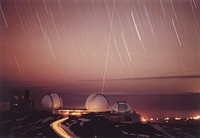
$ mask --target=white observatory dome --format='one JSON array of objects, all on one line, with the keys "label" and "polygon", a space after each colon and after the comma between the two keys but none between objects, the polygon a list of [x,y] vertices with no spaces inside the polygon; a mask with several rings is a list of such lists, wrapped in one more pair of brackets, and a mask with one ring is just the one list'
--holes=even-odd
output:
[{"label": "white observatory dome", "polygon": [[131,112],[131,108],[129,104],[124,101],[119,101],[113,105],[112,109],[112,113],[130,113]]},{"label": "white observatory dome", "polygon": [[47,94],[43,97],[42,102],[43,107],[44,107],[51,110],[58,109],[59,109],[63,107],[63,101],[61,97],[57,94],[53,93],[49,94]]},{"label": "white observatory dome", "polygon": [[85,104],[86,108],[89,112],[103,112],[107,111],[108,107],[108,101],[106,97],[104,95],[100,94],[91,94],[87,99]]}]

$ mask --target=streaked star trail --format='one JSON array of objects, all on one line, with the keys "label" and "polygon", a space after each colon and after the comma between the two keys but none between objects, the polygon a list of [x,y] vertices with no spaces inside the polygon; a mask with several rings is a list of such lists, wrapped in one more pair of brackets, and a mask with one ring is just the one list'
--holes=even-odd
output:
[{"label": "streaked star trail", "polygon": [[[104,92],[104,94],[143,94],[160,93],[164,94],[173,93],[184,93],[189,92],[196,93],[200,93],[200,77],[180,77],[183,76],[200,76],[200,70],[200,1],[196,0],[113,0],[66,0],[44,0],[40,1],[30,0],[1,0],[0,5],[1,63],[0,61],[1,70],[0,75],[2,84],[1,88],[4,92],[8,89],[37,88],[49,88],[66,93],[85,94],[97,92]],[[143,78],[141,81],[136,78]]]}]

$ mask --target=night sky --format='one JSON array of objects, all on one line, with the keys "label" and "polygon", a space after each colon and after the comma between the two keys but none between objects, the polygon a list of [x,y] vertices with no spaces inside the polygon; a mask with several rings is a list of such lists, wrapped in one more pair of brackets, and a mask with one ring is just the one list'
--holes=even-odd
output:
[{"label": "night sky", "polygon": [[[0,0],[0,41],[1,59],[0,63],[1,97],[1,107],[9,100],[8,96],[10,91],[17,89],[30,89],[35,97],[43,97],[42,93],[55,92],[67,95],[71,102],[66,99],[66,103],[76,106],[78,96],[82,95],[86,96],[93,93],[102,93],[106,95],[122,95],[123,99],[131,101],[128,97],[132,96],[138,102],[134,103],[140,112],[145,112],[145,106],[133,95],[145,95],[145,97],[152,97],[152,94],[160,94],[162,98],[150,98],[152,102],[159,103],[151,105],[158,110],[166,106],[161,101],[165,100],[166,103],[178,95],[193,95],[191,96],[186,96],[180,100],[180,104],[187,100],[188,108],[187,113],[199,110],[200,102],[192,99],[197,96],[194,93],[200,94],[200,1],[196,0],[21,0],[17,1],[13,0]],[[181,105],[172,104],[168,110],[177,108]],[[186,110],[180,108],[179,112],[186,112]],[[167,99],[162,95],[168,95]],[[194,105],[199,105],[193,109]],[[169,98],[170,94],[173,98]]]}]

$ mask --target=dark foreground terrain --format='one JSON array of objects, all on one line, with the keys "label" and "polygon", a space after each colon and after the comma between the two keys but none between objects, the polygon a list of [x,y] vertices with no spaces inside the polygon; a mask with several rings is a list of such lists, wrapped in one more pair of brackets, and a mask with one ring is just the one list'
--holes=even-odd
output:
[{"label": "dark foreground terrain", "polygon": [[16,138],[14,137],[20,138],[22,137],[27,138],[32,137],[36,138],[51,137],[58,137],[56,133],[51,129],[50,124],[61,117],[62,116],[57,115],[53,115],[53,114],[47,111],[39,111],[33,110],[35,111],[14,112],[7,111],[7,112],[0,113],[0,137],[7,138],[7,137]]},{"label": "dark foreground terrain", "polygon": [[[198,138],[200,137],[200,120],[196,121],[195,120],[181,121],[177,121],[165,123],[165,122],[150,123],[142,124],[144,123],[126,124],[114,123],[104,118],[99,114],[87,114],[80,117],[70,116],[69,119],[62,124],[63,129],[66,129],[66,131],[69,131],[78,137],[107,137],[105,138],[112,137],[116,137],[120,138],[127,137],[146,138],[150,137],[155,138]],[[51,129],[50,124],[56,120],[63,118],[59,115],[54,115],[50,112],[46,111],[39,111],[33,110],[35,111],[13,112],[8,111],[0,113],[0,137],[3,138],[11,137],[12,138],[22,138],[20,137],[27,138],[32,137],[36,138],[55,137],[59,136]]]},{"label": "dark foreground terrain", "polygon": [[200,136],[200,122],[198,121],[190,120],[187,122],[184,121],[163,123],[148,123],[142,124],[144,123],[124,124],[114,123],[104,118],[100,115],[90,114],[86,114],[88,115],[84,115],[81,117],[75,117],[71,116],[67,121],[63,123],[64,125],[69,127],[72,132],[76,135],[80,137],[127,137],[146,138],[150,138],[148,137],[155,138],[184,138],[182,137],[189,138],[199,138]]}]

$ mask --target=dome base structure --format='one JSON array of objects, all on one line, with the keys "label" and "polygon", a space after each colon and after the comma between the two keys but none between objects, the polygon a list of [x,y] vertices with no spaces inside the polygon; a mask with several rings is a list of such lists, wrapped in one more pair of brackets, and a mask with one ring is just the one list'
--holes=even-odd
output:
[{"label": "dome base structure", "polygon": [[113,122],[118,123],[136,123],[141,122],[141,115],[134,112],[129,112],[131,113],[121,114],[106,113],[103,115],[106,119],[107,119]]},{"label": "dome base structure", "polygon": [[110,113],[106,113],[105,112],[104,117],[113,122],[120,123],[134,123],[141,122],[141,118],[140,114],[138,114],[134,111],[132,111],[130,105],[125,101],[119,101],[115,103],[112,108]]}]

